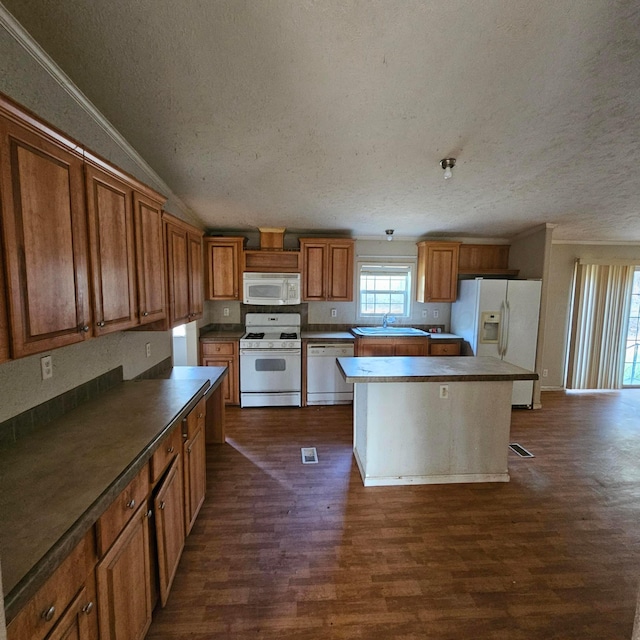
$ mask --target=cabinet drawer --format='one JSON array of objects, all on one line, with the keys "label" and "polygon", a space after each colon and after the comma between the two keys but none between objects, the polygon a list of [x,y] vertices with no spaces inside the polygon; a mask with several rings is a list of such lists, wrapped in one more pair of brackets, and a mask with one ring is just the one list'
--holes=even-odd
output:
[{"label": "cabinet drawer", "polygon": [[235,342],[202,342],[202,354],[206,356],[207,355],[218,355],[222,354],[227,355],[235,355]]},{"label": "cabinet drawer", "polygon": [[140,472],[114,501],[114,502],[99,519],[96,524],[96,539],[98,554],[101,558],[113,543],[126,524],[134,514],[140,504],[146,500],[150,490],[149,475],[149,466],[145,465]]},{"label": "cabinet drawer", "polygon": [[96,563],[94,532],[92,528],[71,553],[61,564],[55,572],[20,611],[7,628],[7,640],[39,640],[51,632],[80,590]]},{"label": "cabinet drawer", "polygon": [[188,415],[183,424],[183,432],[184,440],[191,440],[200,428],[204,429],[206,409],[206,402],[203,398]]},{"label": "cabinet drawer", "polygon": [[430,356],[456,356],[460,355],[460,341],[452,342],[447,342],[441,343],[432,339],[430,347]]},{"label": "cabinet drawer", "polygon": [[176,427],[167,438],[162,441],[154,453],[151,459],[151,480],[152,484],[158,481],[164,471],[175,457],[182,449],[182,442],[183,436],[180,428]]}]

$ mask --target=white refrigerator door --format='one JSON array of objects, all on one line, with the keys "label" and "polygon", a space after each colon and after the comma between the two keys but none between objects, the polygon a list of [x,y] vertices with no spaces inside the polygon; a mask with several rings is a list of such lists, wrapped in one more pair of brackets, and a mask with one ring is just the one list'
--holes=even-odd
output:
[{"label": "white refrigerator door", "polygon": [[[480,326],[483,313],[496,313],[500,315],[501,330],[505,319],[503,311],[505,304],[507,288],[507,280],[489,280],[478,280],[479,290],[479,315],[476,330],[480,335],[482,327]],[[483,343],[478,336],[477,343],[477,349],[474,355],[481,356],[491,356],[500,358],[499,343]]]},{"label": "white refrigerator door", "polygon": [[[541,282],[532,280],[513,280],[507,282],[507,310],[508,330],[506,344],[506,349],[503,359],[507,362],[531,370],[535,370],[535,365],[541,289]],[[512,405],[531,405],[533,400],[533,381],[515,381],[513,387]]]}]

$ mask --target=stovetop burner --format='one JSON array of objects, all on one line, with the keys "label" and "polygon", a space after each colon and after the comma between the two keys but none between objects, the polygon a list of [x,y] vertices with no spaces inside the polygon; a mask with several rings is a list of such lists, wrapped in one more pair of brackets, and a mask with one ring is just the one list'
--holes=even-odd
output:
[{"label": "stovetop burner", "polygon": [[297,333],[295,332],[282,332],[280,335],[280,339],[296,339],[297,337]]},{"label": "stovetop burner", "polygon": [[250,333],[246,334],[245,338],[250,339],[260,339],[264,338],[265,334],[264,332],[257,332],[255,333]]}]

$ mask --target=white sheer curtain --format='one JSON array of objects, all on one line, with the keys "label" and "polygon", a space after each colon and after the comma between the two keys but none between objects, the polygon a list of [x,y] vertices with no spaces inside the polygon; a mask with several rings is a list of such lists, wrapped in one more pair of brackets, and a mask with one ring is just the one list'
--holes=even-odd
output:
[{"label": "white sheer curtain", "polygon": [[629,264],[584,264],[579,261],[576,265],[574,288],[574,302],[567,381],[567,387],[574,389],[615,389],[622,387],[626,326],[631,296],[634,266]]}]

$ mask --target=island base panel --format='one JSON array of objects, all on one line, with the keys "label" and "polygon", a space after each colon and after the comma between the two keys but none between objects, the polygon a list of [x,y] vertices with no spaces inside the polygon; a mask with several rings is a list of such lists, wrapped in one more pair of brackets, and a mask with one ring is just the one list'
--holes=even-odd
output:
[{"label": "island base panel", "polygon": [[412,383],[357,383],[354,388],[354,454],[365,486],[479,482],[509,482],[507,461],[511,414],[512,381],[488,381],[484,382],[447,382],[447,398],[440,397],[442,384],[438,382]]}]

